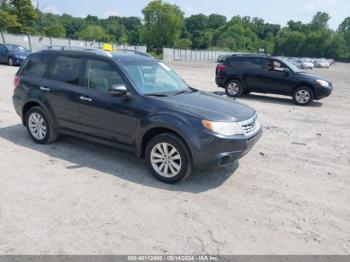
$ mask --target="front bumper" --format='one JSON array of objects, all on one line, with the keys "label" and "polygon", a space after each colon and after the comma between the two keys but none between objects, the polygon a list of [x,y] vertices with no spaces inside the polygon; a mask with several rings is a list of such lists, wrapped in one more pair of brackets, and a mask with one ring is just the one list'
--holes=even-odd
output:
[{"label": "front bumper", "polygon": [[25,60],[27,58],[13,58],[14,64],[20,66],[18,65],[22,65],[22,64]]},{"label": "front bumper", "polygon": [[319,86],[315,89],[317,90],[315,95],[316,95],[315,99],[317,100],[330,96],[333,91],[333,86],[327,87],[323,87]]},{"label": "front bumper", "polygon": [[247,137],[242,135],[235,137],[229,138],[225,138],[221,137],[205,132],[201,135],[199,140],[201,144],[200,148],[196,148],[193,153],[193,162],[195,167],[200,168],[208,168],[213,167],[224,166],[233,163],[241,158],[249,152],[260,138],[263,132],[260,128],[259,132],[252,137]]}]

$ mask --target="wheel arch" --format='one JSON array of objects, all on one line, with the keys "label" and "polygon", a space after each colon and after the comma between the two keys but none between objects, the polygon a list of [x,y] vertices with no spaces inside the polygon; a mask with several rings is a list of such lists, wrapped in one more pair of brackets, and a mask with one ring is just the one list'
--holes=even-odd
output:
[{"label": "wheel arch", "polygon": [[[160,134],[167,133],[171,133],[175,135],[180,138],[187,148],[189,152],[192,159],[193,159],[193,155],[192,144],[197,142],[196,136],[193,136],[194,131],[187,121],[183,121],[179,118],[172,116],[163,115],[159,115],[147,120],[147,124],[141,129],[139,138],[136,143],[136,154],[141,158],[145,156],[145,152],[148,142],[152,140],[156,136]],[[157,122],[153,122],[154,120],[158,120]],[[159,120],[163,120],[160,123]]]},{"label": "wheel arch", "polygon": [[22,109],[22,122],[26,127],[26,121],[25,121],[28,111],[33,107],[37,106],[42,108],[47,114],[48,119],[54,127],[56,127],[58,126],[57,121],[54,116],[52,112],[45,104],[38,100],[34,99],[29,99],[31,100],[26,101],[23,106]]},{"label": "wheel arch", "polygon": [[314,86],[311,84],[307,82],[300,82],[293,87],[290,93],[291,97],[292,96],[297,88],[305,86],[306,87],[310,88],[313,93],[314,97],[316,95],[315,91],[316,91]]}]

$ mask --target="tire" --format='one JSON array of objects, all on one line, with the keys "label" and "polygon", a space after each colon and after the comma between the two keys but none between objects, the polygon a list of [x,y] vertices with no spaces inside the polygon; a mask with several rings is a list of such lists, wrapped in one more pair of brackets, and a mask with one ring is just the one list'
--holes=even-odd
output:
[{"label": "tire", "polygon": [[301,87],[296,88],[292,95],[293,99],[294,102],[298,105],[305,106],[309,104],[310,104],[311,100],[312,102],[314,98],[314,94],[313,92],[309,87],[305,86],[301,86]]},{"label": "tire", "polygon": [[14,66],[14,62],[12,58],[10,57],[8,60],[9,67],[10,66]]},{"label": "tire", "polygon": [[225,86],[226,95],[230,97],[239,97],[241,96],[243,91],[242,84],[241,85],[240,81],[234,80],[230,80]]},{"label": "tire", "polygon": [[[185,143],[176,135],[172,133],[165,133],[155,136],[147,145],[145,155],[146,161],[149,169],[155,178],[165,183],[174,184],[184,180],[192,173],[192,159],[189,151]],[[164,148],[168,150],[167,154]]]},{"label": "tire", "polygon": [[[39,106],[35,106],[35,107],[30,108],[25,117],[25,121],[27,128],[27,130],[29,134],[35,143],[42,144],[48,144],[54,142],[57,138],[58,136],[56,131],[48,119],[46,112],[40,107]],[[37,130],[37,132],[34,131]]]}]

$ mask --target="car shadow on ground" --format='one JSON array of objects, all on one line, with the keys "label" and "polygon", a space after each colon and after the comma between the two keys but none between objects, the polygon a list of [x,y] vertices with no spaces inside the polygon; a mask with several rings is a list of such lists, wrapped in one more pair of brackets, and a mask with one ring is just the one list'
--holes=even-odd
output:
[{"label": "car shadow on ground", "polygon": [[[252,94],[249,94],[243,95],[236,100],[241,101],[254,101],[252,100],[259,101],[265,103],[294,106],[299,107],[298,105],[294,104],[293,100],[289,97],[280,97],[262,94],[250,93]],[[310,107],[322,107],[324,103],[317,101],[313,101],[308,105],[306,106]],[[221,96],[226,96],[225,92],[214,92],[212,93]]]},{"label": "car shadow on ground", "polygon": [[66,169],[81,169],[88,168],[124,179],[134,183],[165,190],[186,192],[193,193],[201,193],[218,187],[233,175],[238,168],[238,164],[207,170],[194,170],[193,174],[186,180],[174,185],[168,185],[158,181],[149,172],[144,161],[138,158],[133,154],[114,148],[67,136],[61,136],[54,144],[44,145],[35,144],[30,137],[25,127],[20,124],[16,125],[0,128],[0,138],[5,139],[19,146],[28,148],[50,156],[50,163],[55,163],[55,159],[60,159],[67,162]]}]

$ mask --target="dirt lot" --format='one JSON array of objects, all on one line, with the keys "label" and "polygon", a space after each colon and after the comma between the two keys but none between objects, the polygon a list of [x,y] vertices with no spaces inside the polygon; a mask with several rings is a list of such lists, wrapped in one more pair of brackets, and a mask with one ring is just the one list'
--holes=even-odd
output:
[{"label": "dirt lot", "polygon": [[[47,146],[36,145],[31,140],[14,111],[11,100],[12,90],[12,80],[17,68],[0,65],[0,254],[200,254],[204,253],[219,254],[350,254],[350,65],[338,64],[329,70],[314,70],[334,80],[335,90],[331,97],[304,108],[293,105],[290,99],[275,96],[251,95],[238,100],[257,109],[264,128],[264,135],[251,153],[241,160],[238,169],[231,167],[216,170],[198,171],[188,180],[175,186],[165,185],[155,180],[146,170],[145,165],[130,154],[118,150],[71,138],[64,137],[54,144]],[[214,64],[207,63],[195,64],[169,63],[191,85],[209,91],[217,91],[214,82]]]}]

